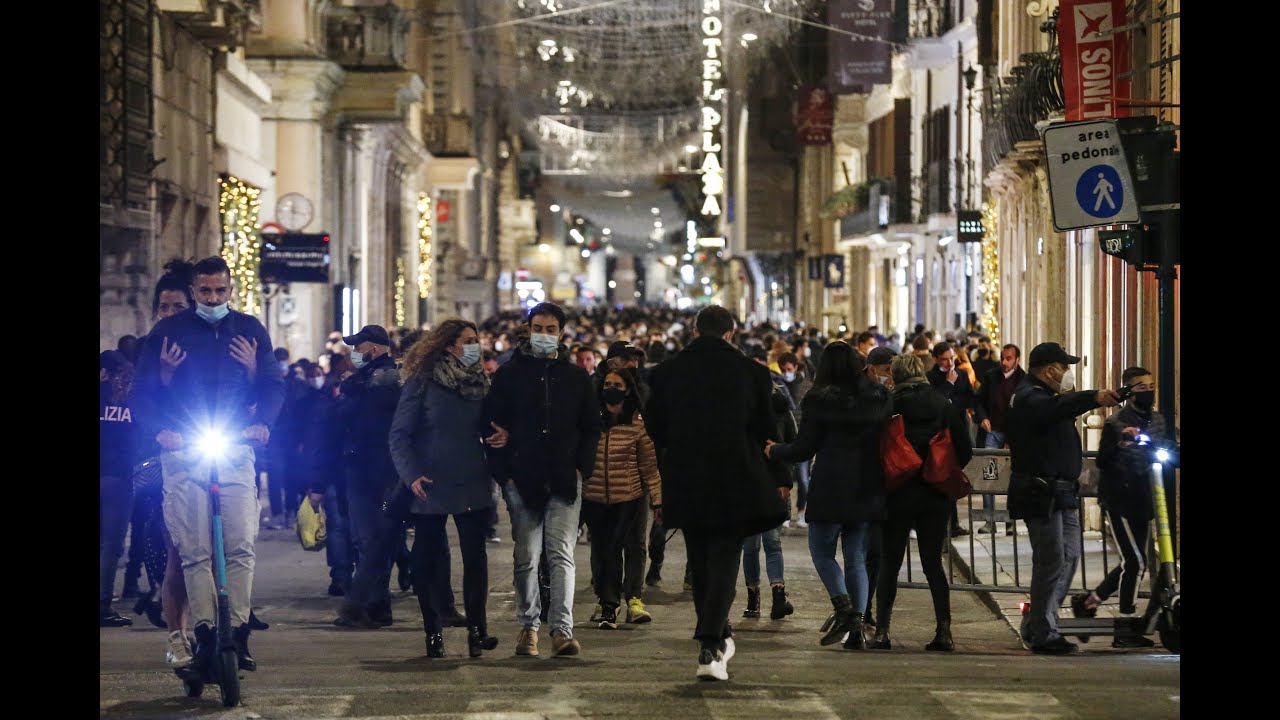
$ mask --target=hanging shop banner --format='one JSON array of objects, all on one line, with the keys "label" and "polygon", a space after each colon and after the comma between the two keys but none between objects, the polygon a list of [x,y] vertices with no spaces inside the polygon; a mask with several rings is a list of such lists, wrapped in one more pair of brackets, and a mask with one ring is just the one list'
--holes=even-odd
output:
[{"label": "hanging shop banner", "polygon": [[[875,84],[889,84],[892,79],[891,45],[893,0],[830,0],[827,6],[827,21],[830,26],[844,32],[830,31],[829,72],[830,89],[836,94],[870,91]],[[845,33],[855,33],[860,37],[853,37]]]},{"label": "hanging shop banner", "polygon": [[830,289],[840,289],[845,286],[844,267],[844,256],[840,254],[828,254],[823,256],[824,278],[824,287]]},{"label": "hanging shop banner", "polygon": [[1119,101],[1130,97],[1130,79],[1119,77],[1130,70],[1129,31],[1113,32],[1126,24],[1125,0],[1061,0],[1058,33],[1061,54],[1066,121],[1127,117],[1129,112]]},{"label": "hanging shop banner", "polygon": [[456,209],[460,191],[453,189],[442,189],[435,193],[436,201],[434,219],[433,244],[438,248],[446,248],[452,246],[457,240],[457,218],[452,211]]},{"label": "hanging shop banner", "polygon": [[832,129],[834,121],[834,110],[833,95],[823,86],[805,85],[800,88],[797,100],[795,123],[797,131],[797,142],[801,145],[829,145],[832,141]]}]

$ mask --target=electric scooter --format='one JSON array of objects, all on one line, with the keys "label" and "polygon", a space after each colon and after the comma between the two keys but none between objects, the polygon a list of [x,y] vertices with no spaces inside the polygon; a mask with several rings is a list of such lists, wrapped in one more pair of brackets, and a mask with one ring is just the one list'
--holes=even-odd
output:
[{"label": "electric scooter", "polygon": [[212,551],[217,589],[217,608],[216,645],[211,664],[202,673],[194,664],[174,670],[182,681],[186,697],[199,698],[207,684],[217,684],[220,688],[223,707],[234,707],[240,703],[239,658],[232,635],[226,571],[226,562],[217,463],[224,458],[232,441],[224,434],[215,430],[206,432],[198,439],[196,447],[210,464],[209,491],[212,520]]},{"label": "electric scooter", "polygon": [[[1157,632],[1161,643],[1171,653],[1180,654],[1180,596],[1176,567],[1177,562],[1173,548],[1163,476],[1165,466],[1178,467],[1178,449],[1151,446],[1149,437],[1145,434],[1137,436],[1136,445],[1150,448],[1152,455],[1149,477],[1151,485],[1157,531],[1156,543],[1160,568],[1151,574],[1152,580],[1150,597],[1145,611],[1140,617],[1094,618],[1059,618],[1058,629],[1063,636],[1109,636],[1122,637],[1147,636]],[[1023,609],[1025,615],[1029,608]]]}]

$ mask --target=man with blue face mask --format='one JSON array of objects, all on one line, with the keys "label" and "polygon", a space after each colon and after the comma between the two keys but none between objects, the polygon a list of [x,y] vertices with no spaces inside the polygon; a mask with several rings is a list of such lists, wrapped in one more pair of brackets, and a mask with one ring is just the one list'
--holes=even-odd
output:
[{"label": "man with blue face mask", "polygon": [[1079,518],[1079,479],[1082,469],[1082,444],[1075,425],[1076,417],[1100,407],[1114,407],[1120,402],[1116,392],[1108,389],[1076,391],[1072,367],[1081,361],[1057,343],[1040,343],[1029,354],[1029,370],[1011,397],[1007,420],[1011,468],[1008,496],[1009,517],[1026,522],[1032,548],[1031,605],[1022,622],[1020,636],[1033,652],[1047,654],[1067,654],[1079,649],[1058,632],[1057,615],[1073,580],[1081,546]]},{"label": "man with blue face mask", "polygon": [[582,649],[573,635],[574,559],[583,477],[591,478],[603,422],[596,393],[585,370],[569,361],[568,350],[559,344],[566,318],[564,310],[548,301],[532,307],[527,316],[529,338],[518,345],[513,357],[493,375],[492,387],[485,399],[484,421],[509,430],[507,446],[492,454],[493,475],[503,490],[511,517],[515,542],[514,569],[518,621],[523,626],[514,651],[521,656],[538,656],[541,601],[536,573],[541,553],[547,552],[551,587],[547,621],[551,628],[552,651],[556,656],[577,655]]},{"label": "man with blue face mask", "polygon": [[[149,335],[140,355],[131,398],[137,421],[162,449],[165,521],[181,559],[195,632],[195,662],[208,669],[216,641],[216,589],[213,575],[211,517],[208,488],[211,462],[217,462],[230,612],[241,670],[257,669],[247,645],[259,513],[254,474],[255,455],[267,444],[284,399],[283,378],[275,369],[275,358],[268,332],[255,317],[228,308],[233,285],[227,263],[217,256],[198,261],[193,270],[192,292],[196,306],[159,321]],[[230,440],[222,456],[211,459],[197,449],[201,437],[213,431]],[[161,354],[176,344],[186,352],[179,364],[164,361]]]}]

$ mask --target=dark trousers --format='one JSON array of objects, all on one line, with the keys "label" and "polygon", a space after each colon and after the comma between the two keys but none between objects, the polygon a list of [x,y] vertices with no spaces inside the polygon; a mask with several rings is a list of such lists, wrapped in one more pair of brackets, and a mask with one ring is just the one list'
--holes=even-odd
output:
[{"label": "dark trousers", "polygon": [[[146,509],[142,503],[131,501],[131,506],[126,511],[126,521],[125,530],[129,538],[129,545],[125,570],[124,581],[124,587],[137,587],[145,564],[145,541]],[[158,587],[158,580],[148,575],[149,586],[154,589]]]},{"label": "dark trousers", "polygon": [[1110,570],[1094,592],[1100,599],[1106,600],[1120,590],[1120,611],[1124,614],[1132,614],[1136,612],[1137,584],[1140,576],[1145,569],[1144,549],[1148,546],[1150,534],[1150,522],[1145,516],[1134,518],[1108,510],[1107,517],[1113,538],[1122,555],[1120,564]]},{"label": "dark trousers", "polygon": [[719,649],[722,641],[732,635],[728,619],[735,596],[739,569],[741,561],[743,536],[739,533],[686,528],[684,532],[688,565],[690,570],[697,621],[694,637],[706,648]]},{"label": "dark trousers", "polygon": [[649,573],[660,576],[661,568],[665,558],[666,530],[662,524],[654,521],[649,531],[648,555],[650,564]]},{"label": "dark trousers", "polygon": [[396,552],[395,544],[399,540],[402,524],[388,519],[383,510],[383,496],[379,489],[352,491],[353,486],[348,486],[348,507],[352,537],[359,557],[346,600],[353,605],[367,608],[390,603],[389,583]]},{"label": "dark trousers", "polygon": [[345,589],[351,586],[355,557],[355,551],[352,544],[347,512],[348,508],[346,494],[342,487],[334,486],[326,492],[323,504],[326,519],[327,541],[325,549],[327,562],[330,568],[331,581]]},{"label": "dark trousers", "polygon": [[[602,606],[606,608],[615,609],[619,607],[623,598],[623,548],[629,541],[644,499],[639,498],[624,503],[607,504],[582,500],[581,515],[590,530],[591,550],[590,560],[595,592]],[[628,567],[628,582],[634,580]]]},{"label": "dark trousers", "polygon": [[933,601],[936,622],[950,621],[949,585],[942,563],[943,545],[947,538],[948,506],[954,507],[953,501],[916,481],[911,482],[887,496],[886,516],[883,526],[883,553],[878,580],[879,594],[877,603],[878,629],[888,631],[897,590],[898,575],[909,543],[911,529],[916,531],[919,554]]},{"label": "dark trousers", "polygon": [[163,490],[158,484],[135,487],[134,494],[135,507],[143,507],[143,557],[149,584],[152,589],[158,589],[164,582],[168,556],[168,547],[167,532],[163,515]]},{"label": "dark trousers", "polygon": [[1029,645],[1038,646],[1055,640],[1060,636],[1057,626],[1058,612],[1070,588],[1081,552],[1079,509],[1054,509],[1047,518],[1026,518],[1032,553],[1032,566],[1030,610],[1023,618],[1020,629],[1021,636]]},{"label": "dark trousers", "polygon": [[[115,476],[100,476],[100,610],[103,614],[110,609],[116,573],[121,555],[133,505],[132,480],[126,472]],[[138,546],[139,563],[141,563],[142,543],[139,539]],[[140,528],[137,534],[141,538],[142,533]]]},{"label": "dark trousers", "polygon": [[[450,557],[446,527],[447,515],[414,515],[415,539],[412,554],[412,570],[414,585],[426,633],[440,633],[443,626],[442,616],[452,608],[443,605],[442,598],[452,595],[448,565],[442,565],[439,559]],[[463,599],[469,625],[480,628],[483,634],[487,634],[486,602],[489,588],[486,543],[489,509],[452,515],[458,532],[463,562]]]},{"label": "dark trousers", "polygon": [[867,570],[868,586],[868,595],[865,606],[867,613],[870,614],[876,595],[878,582],[879,570],[882,564],[883,548],[883,525],[879,523],[872,523],[868,530],[865,565]]},{"label": "dark trousers", "polygon": [[635,501],[639,503],[634,520],[630,525],[624,538],[623,551],[624,555],[623,600],[641,597],[646,566],[647,554],[646,542],[650,513],[647,496],[643,496]]}]

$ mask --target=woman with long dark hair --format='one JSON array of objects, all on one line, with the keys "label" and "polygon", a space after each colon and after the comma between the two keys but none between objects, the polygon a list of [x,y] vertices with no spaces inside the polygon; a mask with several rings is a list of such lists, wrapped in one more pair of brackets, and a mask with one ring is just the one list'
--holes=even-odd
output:
[{"label": "woman with long dark hair", "polygon": [[[661,483],[654,446],[646,431],[639,413],[641,402],[635,371],[628,368],[610,369],[598,378],[597,389],[605,429],[597,445],[594,473],[583,483],[581,515],[590,530],[592,576],[598,601],[596,618],[601,629],[617,629],[619,608],[623,600],[627,602],[626,620],[635,624],[652,620],[639,594],[643,564],[627,578],[628,592],[623,589],[623,547],[638,523],[644,522],[643,504],[646,494],[659,524],[661,519]],[[637,556],[644,558],[643,546]]]},{"label": "woman with long dark hair", "polygon": [[[950,627],[949,584],[942,565],[943,545],[947,537],[947,523],[955,502],[925,481],[920,471],[887,497],[887,515],[883,527],[884,550],[878,583],[877,612],[879,621],[872,646],[876,649],[891,649],[889,634],[893,604],[896,596],[898,575],[912,530],[916,531],[920,557],[933,601],[936,623],[936,634],[925,650],[951,652],[954,648]],[[894,410],[902,416],[905,436],[921,458],[927,458],[931,439],[944,428],[949,428],[958,463],[963,467],[973,456],[964,410],[950,403],[925,377],[924,362],[918,357],[908,354],[895,357],[890,366],[894,384],[893,394]]]},{"label": "woman with long dark hair", "polygon": [[[772,458],[794,463],[814,458],[806,514],[810,552],[815,567],[831,599],[835,612],[823,627],[822,645],[834,644],[848,632],[845,649],[865,648],[862,624],[868,593],[866,550],[870,527],[883,515],[885,494],[879,444],[880,434],[891,414],[892,402],[887,389],[865,377],[863,357],[842,340],[828,344],[821,354],[813,387],[803,400],[801,425],[795,442],[784,444],[767,444],[765,451]],[[845,562],[843,571],[835,558],[837,540],[841,543]]]},{"label": "woman with long dark hair", "polygon": [[489,515],[494,502],[483,442],[497,448],[505,444],[505,432],[496,440],[491,428],[482,427],[482,403],[491,383],[481,364],[478,330],[470,321],[452,318],[445,320],[408,350],[401,370],[404,383],[389,437],[392,456],[401,481],[415,495],[411,512],[415,530],[412,560],[413,583],[423,619],[428,657],[444,657],[443,632],[445,608],[439,606],[441,597],[448,592],[449,575],[439,572],[440,555],[448,553],[447,518],[453,515],[463,558],[463,593],[468,623],[468,645],[471,658],[497,647],[498,641],[487,633],[486,599],[489,591],[486,543]]}]

